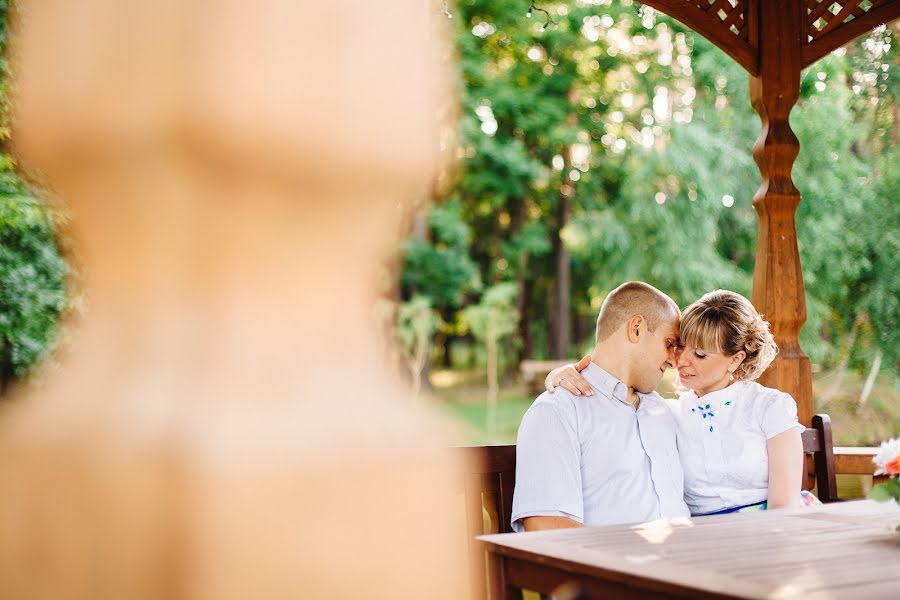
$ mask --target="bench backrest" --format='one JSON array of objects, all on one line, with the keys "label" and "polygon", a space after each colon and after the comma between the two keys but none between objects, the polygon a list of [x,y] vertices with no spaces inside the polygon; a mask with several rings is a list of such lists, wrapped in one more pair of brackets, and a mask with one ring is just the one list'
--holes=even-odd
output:
[{"label": "bench backrest", "polygon": [[809,474],[808,466],[811,461],[814,465],[815,481],[818,498],[824,503],[838,501],[833,449],[832,430],[829,416],[824,414],[817,414],[812,417],[812,427],[805,429],[802,433],[803,448],[806,455],[804,463],[803,489],[810,489],[813,481]]},{"label": "bench backrest", "polygon": [[510,521],[515,480],[516,449],[515,445],[464,447],[452,449],[462,457],[462,464],[467,466],[464,482],[466,509],[467,538],[469,546],[472,598],[479,599],[487,597],[487,588],[485,554],[479,550],[475,537],[489,533],[507,533],[512,531]]}]

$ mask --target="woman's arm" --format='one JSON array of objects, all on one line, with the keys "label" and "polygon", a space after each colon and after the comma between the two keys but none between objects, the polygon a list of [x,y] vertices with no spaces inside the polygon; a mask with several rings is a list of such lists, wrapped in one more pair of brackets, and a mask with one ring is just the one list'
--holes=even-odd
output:
[{"label": "woman's arm", "polygon": [[768,509],[773,509],[799,506],[802,481],[803,465],[803,451],[800,428],[792,428],[767,440],[768,464]]},{"label": "woman's arm", "polygon": [[577,396],[583,395],[588,396],[592,396],[592,390],[589,383],[580,375],[580,371],[584,370],[591,362],[591,355],[587,355],[575,364],[565,365],[551,371],[545,379],[545,389],[552,394],[555,387],[560,386]]}]

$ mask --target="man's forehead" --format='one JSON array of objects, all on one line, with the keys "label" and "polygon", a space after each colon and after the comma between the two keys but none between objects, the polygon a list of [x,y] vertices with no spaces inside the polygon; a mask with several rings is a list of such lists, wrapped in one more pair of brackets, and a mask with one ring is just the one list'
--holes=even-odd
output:
[{"label": "man's forehead", "polygon": [[673,336],[677,337],[679,333],[680,323],[680,319],[678,315],[674,319],[670,320],[663,321],[661,324],[661,328],[666,336]]}]

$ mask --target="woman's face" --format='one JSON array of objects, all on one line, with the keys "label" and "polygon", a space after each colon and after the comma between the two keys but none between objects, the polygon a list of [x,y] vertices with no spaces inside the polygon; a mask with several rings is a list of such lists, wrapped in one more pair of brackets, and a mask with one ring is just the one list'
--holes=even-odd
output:
[{"label": "woman's face", "polygon": [[719,352],[710,352],[688,345],[683,346],[679,345],[676,351],[676,365],[682,385],[695,391],[698,397],[710,392],[725,388],[731,383],[731,376],[744,359],[744,352],[739,352],[732,356],[727,356]]}]

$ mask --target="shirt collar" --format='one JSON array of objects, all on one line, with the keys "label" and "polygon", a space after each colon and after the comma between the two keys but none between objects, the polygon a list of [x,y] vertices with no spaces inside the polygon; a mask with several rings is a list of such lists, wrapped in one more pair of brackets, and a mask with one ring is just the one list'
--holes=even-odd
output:
[{"label": "shirt collar", "polygon": [[690,402],[697,402],[701,403],[705,402],[710,403],[710,402],[719,403],[725,400],[730,400],[734,401],[739,393],[744,391],[746,381],[739,380],[732,383],[724,388],[705,394],[702,398],[698,398],[694,390],[688,390],[687,397]]},{"label": "shirt collar", "polygon": [[626,399],[627,397],[627,386],[595,363],[592,362],[580,373],[596,391],[611,399],[617,400],[626,405],[630,406]]}]

